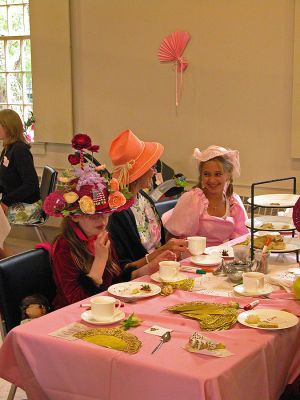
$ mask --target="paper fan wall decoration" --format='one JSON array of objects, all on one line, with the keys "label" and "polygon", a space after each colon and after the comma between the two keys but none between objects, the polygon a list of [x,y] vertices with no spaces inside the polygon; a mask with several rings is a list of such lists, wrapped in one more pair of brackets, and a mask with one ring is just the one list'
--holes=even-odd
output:
[{"label": "paper fan wall decoration", "polygon": [[188,65],[188,61],[182,56],[185,49],[190,39],[190,33],[183,31],[176,31],[162,40],[158,53],[158,58],[160,62],[172,62],[174,66],[175,72],[175,98],[176,110],[177,110],[181,96],[182,90],[183,77],[183,73]]},{"label": "paper fan wall decoration", "polygon": [[294,224],[298,232],[300,232],[300,197],[295,204],[293,208],[293,214],[292,216]]}]

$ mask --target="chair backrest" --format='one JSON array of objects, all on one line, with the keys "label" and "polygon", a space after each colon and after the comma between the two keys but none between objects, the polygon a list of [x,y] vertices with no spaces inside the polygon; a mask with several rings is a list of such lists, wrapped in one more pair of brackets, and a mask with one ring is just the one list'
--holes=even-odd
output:
[{"label": "chair backrest", "polygon": [[40,190],[41,200],[44,201],[48,194],[49,194],[55,190],[56,183],[57,179],[57,171],[51,167],[46,165],[43,170],[43,172],[40,186]]},{"label": "chair backrest", "polygon": [[174,200],[169,200],[165,201],[157,202],[155,204],[156,209],[160,217],[166,212],[171,209],[174,208],[178,200],[179,199],[172,199]]},{"label": "chair backrest", "polygon": [[4,330],[7,334],[13,328],[19,324],[21,320],[21,316],[20,305],[23,298],[38,293],[44,295],[51,304],[56,292],[56,288],[53,279],[50,257],[48,251],[41,249],[34,249],[0,260],[0,311],[4,325]]}]

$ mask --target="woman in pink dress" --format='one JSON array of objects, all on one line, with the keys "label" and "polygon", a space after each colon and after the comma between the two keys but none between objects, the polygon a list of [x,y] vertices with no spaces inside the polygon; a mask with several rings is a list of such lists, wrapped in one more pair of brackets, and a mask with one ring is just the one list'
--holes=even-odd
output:
[{"label": "woman in pink dress", "polygon": [[239,196],[233,192],[233,176],[240,174],[239,156],[239,152],[235,150],[226,149],[222,147],[212,145],[202,152],[196,148],[194,152],[194,157],[199,163],[199,181],[196,187],[183,195],[179,200],[175,208],[164,214],[162,219],[164,226],[171,236],[177,237],[198,236],[205,236],[207,239],[207,246],[215,246],[242,235],[248,233],[245,223],[247,216],[245,209]]}]

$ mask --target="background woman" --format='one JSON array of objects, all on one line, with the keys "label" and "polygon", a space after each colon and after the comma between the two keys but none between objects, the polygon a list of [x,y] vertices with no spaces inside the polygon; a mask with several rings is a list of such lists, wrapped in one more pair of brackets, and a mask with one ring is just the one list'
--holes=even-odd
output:
[{"label": "background woman", "polygon": [[149,263],[159,256],[166,250],[170,251],[165,254],[165,259],[169,259],[173,260],[186,250],[187,245],[185,240],[172,239],[166,243],[161,220],[155,208],[153,200],[142,190],[151,188],[152,178],[155,172],[155,165],[165,149],[160,143],[154,142],[146,142],[142,141],[129,130],[120,133],[112,142],[110,148],[110,155],[114,168],[113,176],[119,180],[121,186],[128,189],[132,195],[136,196],[135,204],[128,210],[113,214],[110,219],[108,228],[115,246],[122,267],[128,264],[133,265],[139,268]]},{"label": "background woman", "polygon": [[226,241],[242,235],[249,232],[245,225],[247,217],[245,209],[239,196],[233,192],[233,175],[239,175],[240,170],[239,157],[239,152],[236,150],[231,150],[216,146],[210,146],[202,152],[196,148],[194,152],[194,157],[199,163],[199,181],[197,187],[182,195],[174,209],[169,211],[163,215],[164,226],[172,236],[178,237],[197,236],[205,236],[207,239],[207,246],[212,246],[221,244]]},{"label": "background woman", "polygon": [[14,111],[10,109],[5,109],[0,111],[0,140],[3,140],[3,150],[0,157],[0,191],[2,194],[1,206],[8,218],[10,222],[18,223],[35,222],[39,220],[41,208],[38,176],[35,169],[32,155],[30,151],[30,146],[26,141],[24,137],[24,130],[22,122],[18,114]]}]

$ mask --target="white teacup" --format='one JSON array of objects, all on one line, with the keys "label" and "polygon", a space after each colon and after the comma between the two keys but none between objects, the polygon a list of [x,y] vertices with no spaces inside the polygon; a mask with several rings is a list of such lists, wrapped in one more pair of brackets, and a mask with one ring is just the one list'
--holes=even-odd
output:
[{"label": "white teacup", "polygon": [[121,305],[121,301],[120,300],[113,297],[107,296],[96,296],[98,297],[93,297],[90,302],[91,304],[91,314],[94,319],[100,321],[111,320],[114,316],[117,310]]},{"label": "white teacup", "polygon": [[206,237],[197,236],[193,236],[191,237],[187,237],[188,243],[188,248],[190,252],[193,256],[197,256],[203,254],[205,250],[206,246]]},{"label": "white teacup", "polygon": [[247,272],[243,274],[243,286],[246,292],[253,293],[254,293],[264,288],[264,274],[259,272]]},{"label": "white teacup", "polygon": [[162,280],[166,280],[170,279],[171,280],[175,279],[178,274],[180,267],[180,263],[175,261],[163,261],[159,262],[159,275]]}]

